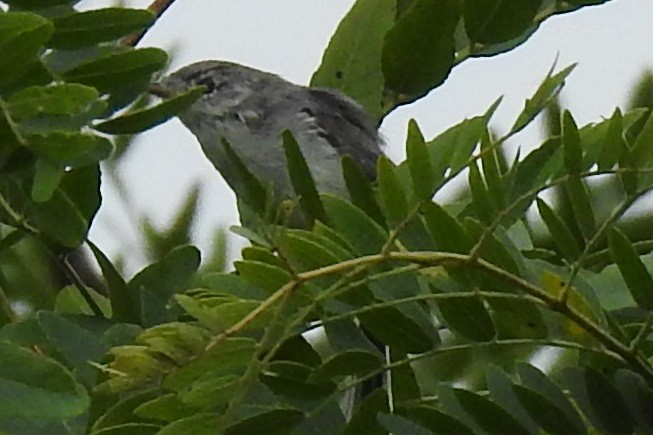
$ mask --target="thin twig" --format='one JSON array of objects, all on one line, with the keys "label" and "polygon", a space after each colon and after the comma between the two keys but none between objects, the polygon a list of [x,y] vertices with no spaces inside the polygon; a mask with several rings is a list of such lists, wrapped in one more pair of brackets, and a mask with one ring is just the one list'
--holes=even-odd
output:
[{"label": "thin twig", "polygon": [[173,4],[175,0],[154,0],[153,2],[147,9],[155,14],[155,18],[149,26],[144,29],[140,32],[130,35],[122,39],[122,44],[126,46],[135,47],[142,39],[150,29],[159,19],[169,7]]}]

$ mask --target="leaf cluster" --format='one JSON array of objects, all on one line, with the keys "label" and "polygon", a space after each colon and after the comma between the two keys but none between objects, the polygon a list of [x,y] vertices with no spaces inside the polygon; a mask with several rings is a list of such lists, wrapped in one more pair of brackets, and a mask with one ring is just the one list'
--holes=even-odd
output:
[{"label": "leaf cluster", "polygon": [[[0,18],[0,141],[0,252],[14,249],[27,240],[36,241],[65,268],[65,253],[86,243],[101,271],[105,288],[92,289],[69,268],[71,284],[59,288],[53,305],[22,318],[15,313],[16,295],[7,263],[0,261],[0,386],[5,393],[0,408],[0,429],[7,433],[179,434],[184,433],[382,433],[405,434],[542,433],[560,434],[652,432],[653,377],[651,239],[632,236],[624,217],[653,186],[653,113],[650,109],[616,110],[609,119],[579,127],[569,111],[560,113],[560,130],[529,151],[510,148],[520,132],[554,101],[574,66],[550,71],[506,133],[493,132],[489,125],[500,99],[483,114],[462,121],[433,139],[425,139],[416,122],[410,121],[406,146],[407,160],[397,165],[384,157],[378,161],[376,182],[371,183],[351,158],[341,162],[350,198],[319,194],[293,136],[284,133],[283,144],[297,200],[278,212],[267,191],[232,151],[229,155],[248,189],[241,201],[252,217],[251,224],[233,230],[251,240],[231,273],[199,271],[200,256],[181,230],[153,236],[159,259],[128,280],[86,234],[100,203],[100,162],[107,159],[120,135],[140,132],[169,118],[195,100],[199,89],[150,107],[142,95],[167,61],[162,50],[127,48],[119,39],[153,24],[150,12],[113,8],[78,13],[70,0],[10,0]],[[380,118],[398,105],[414,100],[442,82],[455,64],[474,56],[487,56],[513,48],[528,38],[546,17],[600,1],[358,1],[340,24],[313,82],[346,90]],[[448,204],[431,200],[459,178],[466,178],[468,195]],[[351,400],[357,387],[383,374],[384,383],[360,400]],[[548,194],[556,188],[571,204],[570,213],[561,214]],[[595,192],[607,179],[617,194],[599,202]],[[304,218],[300,229],[282,223],[297,210]],[[196,200],[193,196],[177,218],[187,223]],[[546,370],[535,368],[534,361],[545,354],[553,358]]]}]

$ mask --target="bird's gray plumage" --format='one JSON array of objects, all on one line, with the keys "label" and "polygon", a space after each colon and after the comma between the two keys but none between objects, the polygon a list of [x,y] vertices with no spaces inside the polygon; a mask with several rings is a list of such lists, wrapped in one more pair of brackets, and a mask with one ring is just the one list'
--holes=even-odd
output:
[{"label": "bird's gray plumage", "polygon": [[341,169],[341,157],[348,153],[370,177],[374,177],[376,160],[382,153],[376,124],[354,100],[335,90],[305,87],[293,84],[275,75],[232,63],[221,61],[201,61],[182,68],[162,80],[160,84],[165,89],[178,92],[200,85],[206,86],[206,93],[178,117],[198,139],[206,155],[238,195],[241,186],[238,177],[225,153],[222,138],[228,141],[251,172],[266,184],[271,183],[280,199],[294,196],[281,143],[281,134],[286,129],[290,130],[298,143],[319,191],[347,196]]}]

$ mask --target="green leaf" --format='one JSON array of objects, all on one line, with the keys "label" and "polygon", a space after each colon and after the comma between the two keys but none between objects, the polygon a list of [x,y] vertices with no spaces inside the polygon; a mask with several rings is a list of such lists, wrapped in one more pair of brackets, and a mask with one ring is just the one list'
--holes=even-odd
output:
[{"label": "green leaf", "polygon": [[352,202],[380,225],[385,227],[386,223],[376,198],[368,177],[354,159],[348,155],[344,155],[342,159],[342,164],[343,174],[347,187]]},{"label": "green leaf", "polygon": [[170,422],[195,415],[197,413],[197,409],[184,403],[174,394],[164,394],[142,404],[133,410],[134,414],[142,418],[160,420]]},{"label": "green leaf", "polygon": [[305,215],[309,222],[310,227],[316,219],[327,224],[327,215],[321,202],[312,176],[309,168],[301,152],[299,145],[290,131],[284,130],[282,136],[288,171],[295,193],[299,198],[300,204]]},{"label": "green leaf", "polygon": [[400,224],[408,214],[408,205],[405,192],[402,184],[398,176],[395,165],[385,156],[381,156],[378,161],[378,186],[381,203],[383,210],[388,222],[392,226],[396,226]]},{"label": "green leaf", "polygon": [[95,421],[90,432],[94,434],[98,431],[105,429],[114,428],[115,426],[138,422],[139,419],[135,419],[134,410],[144,402],[150,401],[156,398],[158,391],[154,390],[146,390],[146,391],[124,397],[112,406]]},{"label": "green leaf", "polygon": [[49,8],[62,5],[68,5],[73,4],[79,2],[79,0],[8,0],[3,2],[8,5],[13,7],[17,7],[25,9],[40,9]]},{"label": "green leaf", "polygon": [[384,79],[381,69],[381,60],[384,37],[394,23],[395,13],[395,0],[360,0],[355,2],[346,16],[341,20],[324,53],[321,64],[311,79],[311,86],[318,86],[340,90],[360,103],[370,115],[380,120],[385,111],[382,105],[384,84]]},{"label": "green leaf", "polygon": [[292,280],[292,276],[283,268],[258,261],[235,261],[234,266],[240,275],[249,282],[267,291],[269,295],[273,294],[278,289]]},{"label": "green leaf", "polygon": [[488,131],[481,139],[481,160],[484,178],[487,185],[488,191],[492,198],[496,208],[504,207],[505,202],[505,186],[502,177],[502,169],[501,161],[502,157],[499,153],[500,150],[492,142]]},{"label": "green leaf", "polygon": [[381,307],[371,311],[359,314],[359,318],[363,327],[367,330],[377,339],[381,342],[387,345],[407,353],[423,353],[433,349],[434,343],[431,337],[418,321],[405,313],[401,310],[395,307]]},{"label": "green leaf", "polygon": [[0,60],[0,87],[5,86],[21,76],[36,60],[37,56],[52,33],[54,28],[50,21],[38,15],[22,12],[0,13],[0,52],[4,53]]},{"label": "green leaf", "polygon": [[382,67],[387,88],[398,94],[405,94],[399,97],[399,101],[406,101],[425,94],[442,83],[448,75],[453,65],[455,52],[454,43],[454,33],[461,14],[460,2],[456,0],[443,0],[436,3],[430,0],[416,0],[388,32],[385,38],[382,56]]},{"label": "green leaf", "polygon": [[436,179],[431,164],[429,155],[424,138],[415,120],[411,119],[409,122],[406,146],[407,158],[412,178],[414,191],[418,200],[430,200],[434,193]]},{"label": "green leaf", "polygon": [[64,246],[71,247],[77,247],[83,242],[87,234],[91,220],[99,205],[99,180],[97,168],[89,167],[66,172],[58,187],[50,199],[45,202],[32,204],[30,214],[36,226],[48,236]]},{"label": "green leaf", "polygon": [[457,219],[444,210],[439,204],[431,202],[422,203],[421,210],[425,219],[428,228],[436,243],[438,250],[462,254],[467,254],[472,249],[473,245],[472,241],[461,224],[459,223]]},{"label": "green leaf", "polygon": [[113,53],[91,59],[62,73],[62,78],[67,81],[80,83],[94,87],[102,93],[111,93],[125,89],[125,83],[141,86],[145,89],[153,73],[161,69],[167,63],[167,56],[164,51],[156,48],[142,48]]},{"label": "green leaf", "polygon": [[430,435],[432,432],[412,421],[396,414],[379,414],[377,418],[383,427],[388,430],[394,435]]},{"label": "green leaf", "polygon": [[567,260],[572,262],[580,256],[581,252],[581,248],[569,228],[555,211],[548,206],[543,200],[537,198],[537,206],[540,214],[553,238],[554,242],[562,254]]},{"label": "green leaf", "polygon": [[144,326],[150,326],[158,324],[168,319],[167,306],[170,297],[174,294],[184,290],[184,285],[195,275],[200,263],[200,251],[193,246],[185,245],[173,249],[160,260],[142,270],[130,280],[127,286],[127,291],[141,294],[141,314]]},{"label": "green leaf", "polygon": [[645,166],[649,163],[653,154],[653,148],[650,143],[653,143],[653,111],[651,111],[647,119],[632,145],[630,150],[631,152],[630,161],[634,163],[637,167]]},{"label": "green leaf", "polygon": [[439,435],[473,435],[474,432],[457,419],[444,413],[440,410],[429,406],[414,407],[400,408],[396,410],[398,414],[417,422],[422,426],[428,429],[433,433]]},{"label": "green leaf", "polygon": [[502,408],[497,405],[486,398],[465,390],[459,389],[454,389],[454,394],[467,413],[471,415],[479,426],[480,426],[490,434],[497,435],[509,434],[514,435],[524,434],[525,435],[529,433],[517,420]]},{"label": "green leaf", "polygon": [[581,430],[573,424],[574,422],[568,418],[562,410],[544,396],[534,391],[519,385],[514,385],[513,390],[522,405],[527,410],[529,414],[547,433],[559,435],[581,435],[587,433],[583,430]]},{"label": "green leaf", "polygon": [[163,381],[163,386],[169,390],[178,391],[182,391],[187,389],[196,381],[208,374],[214,377],[230,374],[243,374],[250,363],[251,364],[257,350],[255,341],[247,338],[227,338],[214,347],[209,351],[197,357],[187,364],[170,373]]},{"label": "green leaf", "polygon": [[498,43],[508,41],[515,38],[528,31],[541,4],[541,0],[477,0],[464,2],[463,13],[467,35],[472,43]]},{"label": "green leaf", "polygon": [[608,234],[608,238],[610,253],[626,283],[630,292],[637,303],[639,307],[649,310],[653,309],[653,279],[646,268],[644,264],[628,239],[622,232],[613,227]]},{"label": "green leaf", "polygon": [[491,363],[485,370],[485,376],[490,399],[496,404],[504,409],[531,433],[537,433],[537,425],[530,417],[518,400],[513,391],[514,384],[510,376],[503,369]]},{"label": "green leaf", "polygon": [[342,237],[349,242],[359,255],[367,255],[379,253],[387,239],[388,235],[382,227],[381,227],[361,210],[343,199],[332,195],[321,195],[322,202],[329,217],[335,228]]},{"label": "green leaf", "polygon": [[102,272],[111,304],[111,308],[114,320],[118,322],[141,324],[140,307],[140,301],[137,295],[127,290],[127,285],[113,264],[99,248],[92,241],[86,240]]},{"label": "green leaf", "polygon": [[617,163],[625,148],[625,144],[623,136],[624,132],[623,117],[619,108],[616,108],[612,116],[609,121],[607,131],[601,145],[601,153],[598,160],[598,171],[610,169]]},{"label": "green leaf", "polygon": [[348,424],[346,429],[343,435],[368,435],[387,434],[387,432],[381,427],[377,418],[380,412],[388,412],[388,395],[386,389],[376,389],[370,395],[366,397],[360,405],[355,409],[351,419]]},{"label": "green leaf", "polygon": [[98,92],[94,88],[78,84],[70,83],[63,83],[47,86],[33,86],[25,88],[13,94],[7,101],[7,105],[13,119],[19,121],[23,119],[30,118],[45,114],[51,115],[74,116],[86,110],[99,96]]},{"label": "green leaf", "polygon": [[3,404],[0,408],[0,418],[61,420],[74,418],[81,415],[87,411],[90,401],[86,392],[80,385],[76,383],[73,377],[65,368],[54,361],[46,357],[9,343],[0,341],[0,388],[3,392],[3,396],[12,400],[2,400]]},{"label": "green leaf", "polygon": [[582,368],[567,368],[563,374],[571,394],[578,406],[582,409],[589,420],[600,432],[626,434],[633,433],[633,422],[627,405],[620,393],[604,374],[589,366]]},{"label": "green leaf", "polygon": [[[585,433],[586,427],[576,409],[569,400],[567,396],[558,385],[557,385],[538,369],[530,364],[524,363],[519,363],[517,369],[523,386],[545,397],[557,407],[565,416],[564,420],[569,422],[578,431]],[[530,408],[525,405],[527,410]]]},{"label": "green leaf", "polygon": [[44,160],[38,159],[35,164],[35,171],[31,194],[32,199],[36,202],[45,202],[51,199],[59,184],[64,174],[63,169],[54,166]]},{"label": "green leaf", "polygon": [[93,126],[94,129],[109,134],[134,134],[147,130],[165,122],[192,105],[203,92],[203,88],[199,87],[177,95],[154,106],[127,113],[115,118],[100,123]]},{"label": "green leaf", "polygon": [[497,212],[494,202],[490,196],[480,171],[476,162],[474,162],[469,165],[469,172],[468,181],[472,196],[472,204],[473,204],[476,216],[482,221],[488,225],[492,223]]},{"label": "green leaf", "polygon": [[254,174],[252,174],[235,151],[229,142],[224,138],[222,138],[222,144],[224,147],[226,155],[243,188],[242,191],[237,192],[237,195],[240,200],[254,211],[258,216],[264,216],[268,199],[266,190]]},{"label": "green leaf", "polygon": [[581,178],[576,176],[571,176],[565,184],[565,188],[575,217],[579,228],[585,240],[590,240],[594,235],[596,231],[596,224],[594,216],[594,212],[589,193]]},{"label": "green leaf", "polygon": [[554,64],[544,81],[540,85],[532,97],[526,100],[524,108],[518,117],[510,131],[510,134],[514,134],[522,129],[532,121],[558,94],[564,85],[566,79],[571,72],[575,68],[576,64],[572,64],[553,76]]},{"label": "green leaf", "polygon": [[54,166],[62,168],[67,167],[78,167],[96,164],[109,156],[113,149],[113,145],[105,138],[86,133],[67,131],[58,131],[42,135],[38,134],[30,135],[27,139],[29,148],[33,150],[36,155]]},{"label": "green leaf", "polygon": [[338,380],[345,376],[363,376],[381,368],[382,362],[380,355],[372,352],[359,350],[349,350],[337,354],[327,359],[318,367],[314,371],[310,379],[312,381],[321,382],[333,379]]},{"label": "green leaf", "polygon": [[241,420],[235,424],[226,428],[225,435],[279,435],[287,433],[297,424],[304,419],[304,415],[301,411],[290,409],[273,409]]},{"label": "green leaf", "polygon": [[[89,305],[85,298],[77,287],[72,285],[68,285],[60,290],[56,297],[54,311],[59,314],[81,314],[91,316],[95,315]],[[89,287],[85,287],[85,291],[101,310],[103,317],[107,318],[111,318],[111,307],[108,298]]]},{"label": "green leaf", "polygon": [[472,293],[468,296],[459,296],[443,298],[438,301],[438,307],[447,326],[456,334],[473,341],[484,342],[492,340],[496,334],[492,319],[482,302]]},{"label": "green leaf", "polygon": [[540,310],[533,302],[525,300],[500,298],[486,298],[487,301],[492,311],[492,317],[497,330],[497,334],[500,339],[525,338],[541,339],[548,337],[548,328]]},{"label": "green leaf", "polygon": [[564,161],[567,171],[571,174],[579,174],[582,170],[582,151],[580,143],[580,139],[577,126],[571,114],[567,109],[562,116],[562,138],[564,154]]},{"label": "green leaf", "polygon": [[39,311],[37,315],[38,322],[49,341],[57,351],[61,355],[65,358],[66,362],[70,364],[77,369],[91,369],[88,361],[97,361],[110,349],[110,345],[103,340],[101,336],[94,334],[89,330],[82,327],[70,320],[54,313],[46,311]]},{"label": "green leaf", "polygon": [[79,12],[53,18],[55,31],[48,43],[49,47],[61,49],[73,49],[95,45],[100,42],[111,41],[134,32],[139,31],[147,27],[154,21],[155,17],[153,13],[147,10],[142,10],[123,8],[104,8]]}]

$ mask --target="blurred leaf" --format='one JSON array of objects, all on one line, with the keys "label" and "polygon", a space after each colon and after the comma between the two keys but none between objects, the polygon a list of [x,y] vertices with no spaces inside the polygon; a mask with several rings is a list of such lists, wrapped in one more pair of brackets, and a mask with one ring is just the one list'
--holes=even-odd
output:
[{"label": "blurred leaf", "polygon": [[3,2],[8,5],[14,7],[18,7],[26,9],[39,9],[48,8],[61,5],[65,5],[74,4],[80,1],[78,0],[8,0]]},{"label": "blurred leaf", "polygon": [[395,414],[379,414],[377,418],[382,425],[384,427],[390,431],[394,435],[429,435],[432,433],[420,425],[410,420]]},{"label": "blurred leaf", "polygon": [[225,153],[238,177],[239,181],[242,185],[242,191],[236,192],[239,200],[241,200],[257,214],[262,217],[265,213],[268,199],[266,189],[256,177],[246,166],[228,141],[222,137],[222,144],[225,149]]},{"label": "blurred leaf", "polygon": [[374,192],[367,176],[356,162],[348,155],[344,155],[342,159],[342,165],[343,173],[349,194],[353,204],[360,208],[380,225],[385,227],[385,221],[379,205],[376,200]]},{"label": "blurred leaf", "polygon": [[471,392],[460,389],[454,389],[454,395],[468,414],[473,417],[477,424],[479,425],[490,434],[502,435],[507,433],[516,435],[521,434],[525,435],[529,433],[517,420],[502,408],[485,398]]},{"label": "blurred leaf", "polygon": [[617,163],[624,150],[625,146],[623,135],[624,126],[623,125],[623,118],[620,109],[616,108],[612,116],[609,121],[609,125],[601,146],[601,154],[598,160],[598,170],[603,170],[612,168],[615,163]]},{"label": "blurred leaf", "polygon": [[653,279],[647,270],[639,256],[626,236],[616,228],[612,228],[608,234],[608,239],[611,255],[626,283],[630,292],[637,303],[639,307],[649,310],[653,309]]},{"label": "blurred leaf", "polygon": [[378,176],[379,194],[383,210],[389,224],[393,227],[399,225],[408,214],[408,206],[406,198],[406,194],[398,177],[394,164],[387,157],[383,156],[378,159]]},{"label": "blurred leaf", "polygon": [[321,64],[311,79],[311,86],[321,86],[340,90],[360,103],[368,113],[378,119],[385,113],[382,105],[384,80],[381,69],[381,54],[385,35],[394,23],[395,11],[395,0],[361,0],[354,3],[347,15],[341,20],[324,53]]},{"label": "blurred leaf", "polygon": [[567,171],[571,174],[579,174],[582,170],[582,150],[580,144],[580,140],[577,126],[572,116],[567,109],[562,116],[562,138],[564,154],[564,161]]},{"label": "blurred leaf", "polygon": [[95,164],[108,157],[113,149],[113,146],[109,140],[105,138],[86,133],[63,131],[43,135],[37,134],[31,135],[27,138],[29,148],[39,157],[57,167],[63,168],[71,166],[76,167],[85,166]]},{"label": "blurred leaf", "polygon": [[576,427],[556,405],[545,397],[534,391],[516,384],[512,389],[519,399],[520,403],[528,410],[529,414],[546,432],[551,434],[572,435],[581,435],[587,432]]},{"label": "blurred leaf", "polygon": [[436,4],[429,0],[417,0],[405,11],[388,32],[385,38],[382,55],[382,68],[387,88],[398,94],[404,94],[399,97],[398,102],[410,100],[425,94],[442,83],[448,75],[453,65],[455,52],[453,35],[461,13],[460,1],[456,0],[442,0]]},{"label": "blurred leaf", "polygon": [[581,248],[575,238],[571,231],[557,213],[542,200],[537,197],[537,206],[541,216],[550,232],[556,245],[562,254],[568,261],[572,262],[580,256],[581,252]]},{"label": "blurred leaf", "polygon": [[[517,369],[523,386],[545,397],[557,407],[566,417],[560,417],[563,421],[567,421],[570,426],[569,431],[579,431],[584,434],[586,429],[582,419],[576,409],[562,389],[537,368],[529,364],[523,363],[519,363]],[[530,415],[537,420],[541,417]],[[528,410],[531,409],[528,405],[524,405]]]},{"label": "blurred leaf", "polygon": [[429,155],[424,138],[415,120],[412,118],[409,122],[406,146],[407,158],[413,184],[414,191],[418,200],[429,200],[433,195],[436,181],[431,164]]},{"label": "blurred leaf", "polygon": [[557,96],[564,84],[566,79],[576,66],[576,63],[565,68],[556,74],[552,76],[555,63],[543,81],[531,98],[526,100],[524,108],[518,117],[510,131],[511,134],[518,132],[531,122],[550,102],[554,98]]},{"label": "blurred leaf", "polygon": [[343,435],[384,435],[388,433],[381,425],[377,417],[381,412],[388,412],[388,401],[387,392],[383,389],[376,389],[368,396],[361,403],[355,410]]},{"label": "blurred leaf", "polygon": [[285,130],[282,135],[287,167],[295,194],[299,197],[300,204],[305,215],[309,222],[310,227],[316,219],[327,224],[327,215],[321,202],[310,170],[304,158],[297,142],[290,131]]},{"label": "blurred leaf", "polygon": [[585,240],[591,240],[596,231],[596,225],[593,208],[588,190],[580,177],[572,175],[565,184],[566,192],[570,201],[576,222]]},{"label": "blurred leaf", "polygon": [[492,319],[481,301],[471,291],[469,296],[459,296],[443,298],[438,301],[438,308],[442,314],[443,320],[446,324],[454,333],[470,340],[482,342],[492,340],[496,334]]},{"label": "blurred leaf", "polygon": [[72,116],[78,114],[84,110],[100,96],[94,88],[78,84],[70,83],[62,83],[49,86],[33,86],[27,87],[15,93],[7,100],[7,104],[12,117],[16,120],[21,120],[27,118],[32,118],[43,114]]},{"label": "blurred leaf", "polygon": [[136,294],[127,290],[127,284],[120,275],[113,264],[99,248],[91,241],[87,239],[87,243],[100,267],[105,281],[111,303],[112,317],[115,321],[122,322],[127,322],[141,325],[140,302]]},{"label": "blurred leaf", "polygon": [[49,47],[64,49],[72,49],[94,45],[100,42],[111,41],[147,27],[153,22],[155,17],[153,13],[147,10],[142,10],[122,8],[105,8],[85,11],[53,18],[55,31],[48,43]]},{"label": "blurred leaf", "polygon": [[47,235],[61,244],[68,247],[77,247],[83,242],[86,236],[91,222],[99,206],[100,201],[99,192],[99,175],[97,167],[90,166],[85,168],[76,169],[66,172],[51,199],[45,202],[31,204],[30,214],[37,227]]},{"label": "blurred leaf", "polygon": [[55,348],[59,354],[63,356],[67,362],[77,369],[91,369],[89,361],[96,361],[106,353],[110,348],[109,344],[99,336],[60,315],[46,311],[39,311],[37,315],[38,322],[49,341]]},{"label": "blurred leaf", "polygon": [[0,59],[0,87],[5,86],[20,76],[32,65],[43,46],[49,38],[55,28],[50,21],[38,15],[24,12],[10,12],[0,14],[0,52],[4,54]]},{"label": "blurred leaf", "polygon": [[[90,316],[94,315],[87,302],[77,287],[71,285],[62,288],[56,297],[54,311],[58,314],[82,314]],[[108,299],[103,295],[91,288],[87,287],[84,289],[87,293],[100,309],[105,318],[111,318],[111,307]]]},{"label": "blurred leaf", "polygon": [[164,51],[156,48],[142,48],[110,54],[91,59],[62,73],[62,78],[70,82],[75,82],[91,86],[103,93],[111,93],[124,90],[126,83],[141,86],[145,89],[153,73],[161,69],[167,61],[167,56]]},{"label": "blurred leaf", "polygon": [[35,172],[31,195],[33,201],[38,202],[45,202],[51,199],[64,174],[63,169],[53,166],[48,162],[38,159],[35,164]]},{"label": "blurred leaf", "polygon": [[429,406],[420,406],[418,407],[408,407],[404,409],[401,408],[397,410],[398,414],[417,422],[422,426],[428,429],[433,433],[439,435],[473,435],[474,433],[458,419],[444,413],[440,410]]},{"label": "blurred leaf", "polygon": [[630,161],[638,167],[644,166],[648,164],[653,154],[653,149],[650,145],[653,141],[653,110],[651,110],[649,115],[644,124],[641,130],[637,136],[630,149],[631,153],[630,157]]},{"label": "blurred leaf", "polygon": [[298,410],[288,409],[274,409],[243,419],[225,429],[225,435],[277,435],[285,434],[304,418],[304,414]]},{"label": "blurred leaf", "polygon": [[497,298],[485,298],[492,311],[492,316],[494,324],[497,330],[497,334],[500,339],[523,338],[546,338],[548,335],[548,328],[546,323],[543,318],[542,313],[534,303],[526,300]]},{"label": "blurred leaf", "polygon": [[93,126],[94,129],[109,134],[133,134],[145,131],[165,122],[192,105],[203,92],[203,88],[194,88],[168,99],[157,105],[127,113],[115,118],[100,123]]},{"label": "blurred leaf", "polygon": [[377,224],[361,210],[350,203],[338,197],[326,194],[321,196],[321,200],[330,219],[338,233],[352,245],[360,255],[367,255],[379,253],[388,236],[384,229]]},{"label": "blurred leaf", "polygon": [[127,286],[127,292],[137,292],[141,298],[141,313],[143,324],[150,327],[168,319],[167,308],[168,301],[172,295],[183,290],[185,285],[193,276],[199,267],[200,255],[198,249],[193,246],[187,245],[175,248],[165,255],[161,260],[146,267],[130,280]]},{"label": "blurred leaf", "polygon": [[541,4],[541,0],[477,0],[464,2],[463,13],[467,35],[472,42],[489,43],[498,43],[511,40],[528,31]]},{"label": "blurred leaf", "polygon": [[577,404],[584,412],[589,421],[600,431],[606,433],[633,433],[633,425],[627,405],[615,386],[601,373],[591,367],[569,368],[565,370],[564,377],[572,396]]},{"label": "blurred leaf", "polygon": [[41,419],[58,420],[73,418],[86,412],[89,402],[89,398],[85,390],[79,385],[65,368],[47,357],[33,353],[28,350],[6,342],[0,341],[0,386],[5,393],[5,397],[11,397],[11,400],[3,400],[3,405],[0,409],[0,417],[9,417],[19,419]]},{"label": "blurred leaf", "polygon": [[475,211],[475,215],[483,222],[488,225],[492,223],[497,212],[495,204],[490,196],[477,164],[475,161],[469,165],[469,172],[468,181],[472,196],[472,202]]}]

